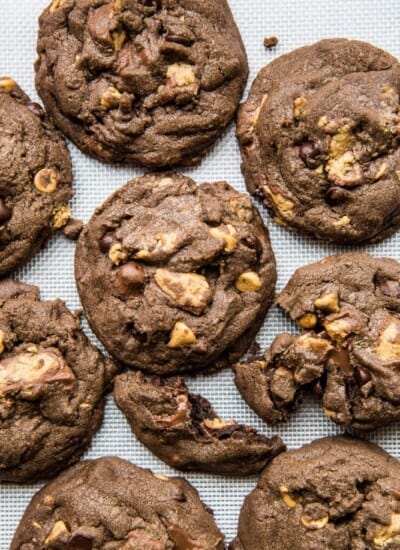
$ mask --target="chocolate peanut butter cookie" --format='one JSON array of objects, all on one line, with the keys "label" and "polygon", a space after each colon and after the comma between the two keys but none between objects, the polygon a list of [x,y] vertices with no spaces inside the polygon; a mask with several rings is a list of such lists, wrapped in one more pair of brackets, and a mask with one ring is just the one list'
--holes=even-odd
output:
[{"label": "chocolate peanut butter cookie", "polygon": [[82,303],[92,328],[109,352],[126,364],[145,371],[162,374],[207,367],[219,368],[240,357],[250,344],[262,322],[273,295],[276,276],[274,257],[270,245],[267,230],[248,196],[237,192],[225,182],[197,185],[189,178],[175,174],[150,174],[131,181],[112,195],[95,213],[81,235],[77,245],[75,269],[77,284]]},{"label": "chocolate peanut butter cookie", "polygon": [[67,309],[61,300],[40,302],[38,288],[7,279],[0,282],[0,480],[20,482],[53,476],[61,469],[78,460],[89,445],[92,437],[100,426],[104,407],[104,395],[111,377],[115,370],[115,365],[91,345],[80,329],[79,322]]},{"label": "chocolate peanut butter cookie", "polygon": [[375,550],[381,548],[400,549],[400,463],[377,446],[358,439],[343,437],[333,437],[318,440],[297,450],[281,454],[264,470],[255,489],[246,498],[240,514],[238,536],[230,546],[231,550],[285,550],[289,548],[307,550]]},{"label": "chocolate peanut butter cookie", "polygon": [[336,423],[360,430],[370,430],[400,419],[400,264],[393,259],[375,258],[363,253],[351,253],[331,257],[297,270],[277,300],[278,305],[305,331],[299,336],[280,334],[262,359],[236,365],[236,383],[244,399],[266,421],[272,424],[286,419],[297,407],[304,392],[311,390],[321,397],[326,415]]},{"label": "chocolate peanut butter cookie", "polygon": [[296,50],[277,59],[261,70],[252,87],[247,101],[241,108],[238,119],[238,134],[243,160],[243,170],[249,191],[262,197],[276,221],[302,233],[310,233],[322,239],[339,243],[375,242],[384,239],[396,231],[400,225],[400,115],[399,111],[400,65],[393,56],[367,43],[342,39],[329,39]]},{"label": "chocolate peanut butter cookie", "polygon": [[35,495],[28,507],[15,534],[10,550],[41,550],[45,549],[82,550],[224,550],[223,536],[215,524],[211,510],[202,503],[196,490],[184,479],[155,475],[119,458],[109,457],[78,463],[47,485]]},{"label": "chocolate peanut butter cookie", "polygon": [[115,379],[114,395],[117,405],[126,416],[132,430],[139,440],[162,460],[174,468],[190,471],[201,471],[226,475],[249,475],[261,471],[270,460],[286,448],[279,437],[268,438],[259,434],[251,427],[238,424],[235,420],[224,421],[219,418],[208,401],[200,396],[189,393],[183,379],[178,377],[163,378],[130,371],[122,374]]},{"label": "chocolate peanut butter cookie", "polygon": [[3,77],[0,81],[0,132],[1,136],[0,159],[0,276],[4,276],[20,266],[37,251],[54,231],[64,226],[72,214],[66,203],[72,196],[72,177],[70,156],[64,141],[39,105],[30,101],[28,97],[11,78]]},{"label": "chocolate peanut butter cookie", "polygon": [[36,69],[36,85],[46,107],[60,129],[82,150],[102,160],[126,163],[137,162],[150,167],[162,167],[180,164],[196,164],[222,133],[236,112],[248,75],[247,59],[241,39],[226,0],[108,0],[54,0],[41,16]]}]

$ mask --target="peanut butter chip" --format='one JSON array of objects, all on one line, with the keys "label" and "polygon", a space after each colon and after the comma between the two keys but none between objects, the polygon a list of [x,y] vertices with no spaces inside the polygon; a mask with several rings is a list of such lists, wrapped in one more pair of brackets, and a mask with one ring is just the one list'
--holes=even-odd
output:
[{"label": "peanut butter chip", "polygon": [[124,251],[121,243],[115,243],[110,249],[109,253],[109,257],[111,260],[115,265],[119,265],[128,258],[127,253]]},{"label": "peanut butter chip", "polygon": [[101,98],[100,102],[102,107],[106,109],[114,108],[118,106],[119,104],[119,100],[121,99],[122,95],[116,88],[111,86],[104,93]]},{"label": "peanut butter chip", "polygon": [[207,280],[204,276],[193,273],[179,273],[170,271],[166,269],[158,269],[155,274],[155,279],[158,285],[170,298],[174,303],[184,309],[188,309],[197,314],[201,314],[204,310],[212,298],[212,294]]},{"label": "peanut butter chip", "polygon": [[279,213],[282,217],[286,218],[292,215],[292,213],[294,206],[294,202],[285,197],[279,193],[275,193],[269,192],[272,201]]},{"label": "peanut butter chip", "polygon": [[54,192],[57,188],[59,180],[59,177],[55,169],[51,168],[44,168],[37,173],[34,178],[34,185],[38,191],[49,194]]},{"label": "peanut butter chip", "polygon": [[48,545],[58,542],[67,542],[66,537],[70,537],[70,532],[65,523],[60,520],[55,523],[53,528],[45,540],[45,544]]},{"label": "peanut butter chip", "polygon": [[303,110],[307,103],[307,99],[304,97],[299,97],[294,99],[293,106],[294,104],[293,110],[293,114],[295,118],[299,118],[301,114],[302,110]]},{"label": "peanut butter chip", "polygon": [[237,233],[234,227],[230,224],[226,225],[222,225],[218,227],[212,228],[210,229],[210,233],[215,239],[224,241],[225,245],[224,250],[225,253],[229,254],[233,253],[237,246]]},{"label": "peanut butter chip", "polygon": [[287,488],[283,485],[282,484],[279,488],[282,498],[284,502],[288,508],[294,508],[297,506],[298,502],[291,497]]},{"label": "peanut butter chip", "polygon": [[315,307],[324,311],[331,313],[335,313],[339,311],[339,305],[338,296],[336,292],[326,292],[317,299],[314,303]]},{"label": "peanut butter chip", "polygon": [[373,540],[374,544],[377,548],[381,548],[386,546],[390,542],[391,542],[393,537],[400,534],[400,514],[391,514],[391,521],[390,525],[386,526],[378,531],[375,536]]},{"label": "peanut butter chip", "polygon": [[114,31],[112,34],[113,45],[115,52],[119,52],[122,48],[125,42],[127,37],[126,33],[122,30],[123,31]]},{"label": "peanut butter chip", "polygon": [[167,72],[167,78],[171,81],[172,85],[180,87],[189,85],[194,83],[196,79],[194,72],[193,67],[187,64],[181,63],[176,63],[169,66]]},{"label": "peanut butter chip", "polygon": [[329,516],[327,515],[317,519],[314,519],[309,517],[305,514],[303,514],[300,519],[301,519],[302,524],[308,529],[313,530],[318,530],[323,528],[328,524],[329,520]]},{"label": "peanut butter chip", "polygon": [[383,361],[400,360],[400,320],[390,315],[391,321],[384,330],[379,337],[378,342],[374,349],[375,352]]},{"label": "peanut butter chip", "polygon": [[212,430],[219,430],[224,428],[228,426],[231,426],[235,424],[235,421],[232,420],[228,421],[224,421],[221,419],[217,417],[216,417],[212,419],[206,419],[202,422],[206,427]]},{"label": "peanut butter chip", "polygon": [[196,341],[196,337],[192,330],[183,322],[177,322],[174,327],[171,333],[170,341],[168,342],[167,346],[171,348],[178,348],[190,345]]},{"label": "peanut butter chip", "polygon": [[317,317],[315,314],[311,313],[306,313],[298,319],[297,318],[297,323],[301,328],[310,329],[314,327],[317,323]]},{"label": "peanut butter chip", "polygon": [[67,205],[63,205],[53,211],[53,227],[54,229],[58,229],[65,226],[71,218],[72,215],[71,210]]},{"label": "peanut butter chip", "polygon": [[241,292],[254,292],[260,290],[262,284],[260,278],[258,274],[254,272],[245,272],[240,275],[235,284],[236,288]]},{"label": "peanut butter chip", "polygon": [[0,78],[0,88],[4,90],[8,93],[12,92],[15,86],[15,82],[13,79],[9,78]]}]

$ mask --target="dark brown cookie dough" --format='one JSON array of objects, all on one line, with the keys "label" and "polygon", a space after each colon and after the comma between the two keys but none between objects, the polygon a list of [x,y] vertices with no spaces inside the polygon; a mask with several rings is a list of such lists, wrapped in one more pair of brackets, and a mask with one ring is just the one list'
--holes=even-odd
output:
[{"label": "dark brown cookie dough", "polygon": [[180,164],[196,164],[222,133],[236,112],[248,75],[247,59],[241,39],[226,0],[113,0],[54,0],[41,16],[36,67],[36,85],[46,107],[60,129],[82,150],[102,160],[126,163],[137,162],[150,167],[162,167]]},{"label": "dark brown cookie dough", "polygon": [[247,102],[240,108],[237,133],[243,158],[243,170],[249,191],[261,197],[277,222],[302,233],[310,233],[319,238],[338,243],[374,242],[385,239],[400,227],[400,151],[398,145],[400,126],[399,103],[400,65],[396,59],[387,53],[367,43],[342,39],[329,39],[296,50],[277,59],[261,70],[252,87]]},{"label": "dark brown cookie dough", "polygon": [[196,490],[184,478],[170,478],[160,475],[153,475],[151,471],[142,469],[116,457],[108,457],[90,461],[80,462],[51,482],[35,495],[28,507],[15,534],[10,550],[44,550],[49,549],[76,550],[224,550],[223,536],[215,524],[211,510],[202,503]]},{"label": "dark brown cookie dough", "polygon": [[325,414],[336,423],[360,430],[370,430],[400,419],[400,264],[393,259],[375,258],[363,253],[349,253],[331,257],[297,270],[277,300],[277,304],[306,331],[298,336],[280,334],[262,359],[236,366],[236,383],[244,398],[264,420],[272,424],[286,419],[299,403],[304,392],[310,390],[321,397]]},{"label": "dark brown cookie dough", "polygon": [[227,475],[249,475],[261,471],[270,460],[286,448],[279,437],[268,438],[258,433],[251,427],[238,424],[235,420],[224,421],[218,417],[208,400],[189,392],[182,377],[163,378],[130,371],[119,375],[115,380],[114,395],[117,405],[125,415],[136,437],[157,456],[172,467],[188,471],[199,471]]},{"label": "dark brown cookie dough", "polygon": [[104,406],[104,395],[111,377],[116,370],[115,365],[92,346],[81,330],[78,321],[67,309],[61,300],[40,302],[38,288],[7,279],[0,282],[0,480],[21,482],[50,477],[78,459],[88,447],[92,437],[101,424]]},{"label": "dark brown cookie dough", "polygon": [[343,437],[333,437],[318,440],[297,450],[280,454],[263,472],[256,487],[245,500],[239,519],[238,538],[229,546],[233,550],[286,550],[290,548],[306,550],[375,550],[381,548],[396,550],[400,547],[400,463],[377,446],[358,439]]},{"label": "dark brown cookie dough", "polygon": [[0,132],[1,136],[0,159],[0,276],[6,275],[21,265],[39,249],[53,232],[66,224],[71,216],[70,210],[66,203],[72,197],[72,177],[70,156],[64,141],[39,105],[30,101],[28,97],[10,77],[1,77],[0,82]]},{"label": "dark brown cookie dough", "polygon": [[170,173],[147,175],[133,180],[113,194],[95,213],[81,235],[76,249],[75,274],[81,300],[91,326],[110,353],[132,367],[159,374],[204,368],[212,363],[213,367],[224,367],[234,358],[238,359],[250,344],[262,321],[273,296],[276,275],[274,259],[266,229],[249,196],[236,191],[225,182],[197,185],[187,177]]}]

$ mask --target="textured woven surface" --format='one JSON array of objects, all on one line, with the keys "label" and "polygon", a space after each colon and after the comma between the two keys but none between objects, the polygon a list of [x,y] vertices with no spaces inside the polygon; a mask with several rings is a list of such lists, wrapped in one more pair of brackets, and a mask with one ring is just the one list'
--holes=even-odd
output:
[{"label": "textured woven surface", "polygon": [[[395,22],[399,20],[398,3],[394,0],[328,0],[324,2],[312,0],[300,4],[297,0],[229,0],[245,43],[251,68],[250,83],[261,67],[279,55],[300,46],[325,37],[341,36],[366,40],[389,51],[400,57],[400,40]],[[38,15],[45,6],[46,0],[17,1],[13,0],[0,0],[0,74],[13,76],[31,97],[35,97],[33,67]],[[62,297],[72,310],[80,306],[73,278],[73,262],[74,244],[59,236],[17,274],[23,281],[40,285],[43,299]],[[111,192],[133,176],[140,174],[140,170],[107,167],[85,156],[71,145],[75,177],[75,194],[72,204],[74,216],[87,221],[91,213]],[[87,456],[92,457],[114,454],[133,461],[137,464],[171,476],[174,472],[157,459],[133,438],[125,420],[109,397],[104,424]],[[202,475],[187,475],[188,479],[196,486],[202,497],[214,510],[217,521],[229,542],[235,533],[238,514],[243,498],[255,485],[255,478],[230,478]],[[240,398],[233,384],[231,373],[224,372],[212,377],[188,380],[190,388],[210,399],[218,413],[225,419],[233,418],[252,425],[266,434],[273,433],[250,410]],[[280,290],[296,267],[319,259],[340,249],[296,236],[269,222],[266,215],[279,270],[278,290]],[[245,189],[240,170],[239,153],[232,126],[215,148],[196,169],[185,171],[198,182],[225,179],[241,191]],[[283,437],[289,448],[295,448],[315,438],[342,431],[325,419],[316,402],[308,401],[292,421],[273,431]],[[21,516],[31,497],[39,488],[38,484],[25,486],[7,485],[0,486],[0,550],[6,550]],[[279,311],[272,307],[258,339],[262,346],[269,344],[278,332],[293,328]],[[374,432],[369,438],[380,444],[388,451],[400,458],[400,443],[396,437],[400,426],[394,426]],[[400,233],[384,243],[365,249],[379,256],[400,257]],[[269,51],[263,47],[263,37],[276,34],[279,38],[279,46]]]}]

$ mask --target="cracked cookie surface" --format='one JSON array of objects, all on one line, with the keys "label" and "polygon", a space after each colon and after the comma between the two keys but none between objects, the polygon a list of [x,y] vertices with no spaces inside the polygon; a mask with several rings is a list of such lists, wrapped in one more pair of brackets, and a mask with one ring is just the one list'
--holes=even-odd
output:
[{"label": "cracked cookie surface", "polygon": [[91,438],[100,426],[103,414],[105,392],[117,367],[108,359],[104,358],[96,348],[92,346],[81,330],[79,322],[67,309],[61,300],[49,301],[40,301],[38,288],[7,279],[0,282],[0,481],[26,482],[53,476],[60,470],[77,461],[90,444]]},{"label": "cracked cookie surface", "polygon": [[118,406],[125,415],[135,436],[157,456],[174,468],[190,471],[200,471],[225,475],[248,475],[260,472],[274,456],[285,450],[285,446],[279,437],[269,438],[257,433],[255,429],[232,420],[225,421],[219,418],[208,401],[201,396],[189,393],[182,377],[163,378],[130,371],[119,375],[116,379],[114,387],[114,397]]},{"label": "cracked cookie surface", "polygon": [[315,441],[297,450],[281,454],[264,470],[255,489],[246,498],[240,515],[237,539],[229,546],[233,550],[285,550],[289,548],[321,550],[375,550],[381,548],[400,549],[400,463],[376,445],[350,437],[332,437]]},{"label": "cracked cookie surface", "polygon": [[123,163],[139,163],[152,167],[196,164],[222,133],[236,112],[248,75],[247,59],[242,41],[226,0],[190,0],[54,0],[41,16],[36,67],[36,85],[46,107],[60,129],[82,150],[102,160]]},{"label": "cracked cookie surface", "polygon": [[56,230],[64,226],[72,215],[67,204],[72,195],[72,173],[70,157],[64,140],[39,105],[31,101],[14,80],[8,77],[0,77],[0,130],[2,138],[0,150],[0,277],[8,274],[27,261],[46,241]]},{"label": "cracked cookie surface", "polygon": [[310,390],[321,398],[325,414],[336,423],[359,430],[370,430],[400,419],[400,264],[393,259],[375,258],[363,253],[349,253],[331,257],[297,270],[277,299],[277,303],[302,328],[306,329],[301,335],[279,334],[263,357],[235,366],[237,386],[245,400],[265,421],[272,424],[287,419],[299,404],[304,393]]},{"label": "cracked cookie surface", "polygon": [[143,176],[130,182],[117,191],[96,211],[81,235],[76,249],[75,272],[78,289],[86,315],[94,331],[110,353],[131,367],[159,374],[165,374],[208,367],[220,368],[239,358],[250,344],[262,322],[273,295],[276,276],[275,263],[267,231],[249,196],[237,192],[225,182],[197,185],[187,177],[169,173]]},{"label": "cracked cookie surface", "polygon": [[367,43],[342,39],[329,39],[296,50],[277,59],[261,70],[252,87],[248,98],[239,111],[237,132],[243,160],[243,170],[249,191],[261,197],[277,222],[301,233],[309,233],[319,238],[338,243],[355,243],[380,241],[395,232],[400,225],[399,145],[400,127],[399,99],[400,81],[400,63],[389,54]]},{"label": "cracked cookie surface", "polygon": [[124,460],[114,457],[108,457],[90,461],[80,462],[51,482],[35,495],[28,507],[15,534],[10,550],[40,550],[44,549],[85,550],[224,550],[223,536],[215,524],[211,510],[201,501],[196,490],[184,478],[171,478],[161,475],[153,475],[151,471],[142,469]]}]

